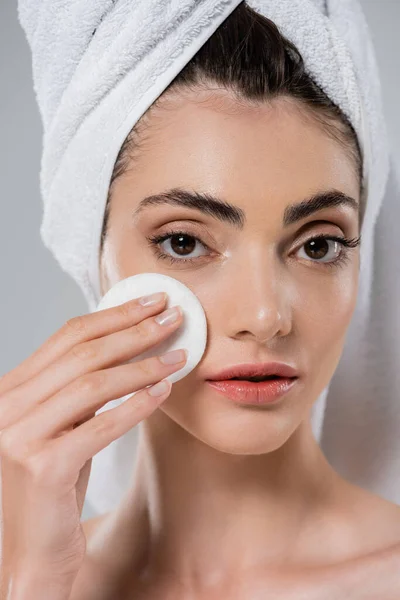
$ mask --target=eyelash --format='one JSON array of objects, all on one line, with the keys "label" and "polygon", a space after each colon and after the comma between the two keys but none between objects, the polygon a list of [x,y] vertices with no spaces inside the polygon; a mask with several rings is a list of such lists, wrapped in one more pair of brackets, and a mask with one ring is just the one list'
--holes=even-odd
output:
[{"label": "eyelash", "polygon": [[[173,236],[178,235],[185,236],[193,239],[199,242],[208,250],[210,249],[201,239],[187,231],[181,230],[174,231],[168,231],[162,235],[150,236],[146,238],[150,245],[154,250],[159,259],[167,260],[172,264],[177,262],[182,263],[192,263],[201,257],[189,258],[176,258],[161,251],[159,247],[159,244]],[[321,263],[324,267],[331,268],[343,266],[348,262],[350,249],[355,248],[360,244],[361,236],[351,239],[339,236],[317,235],[310,238],[304,242],[301,247],[313,240],[326,240],[337,241],[342,245],[343,249],[339,256],[335,260],[328,262],[322,262],[317,260],[313,261],[311,258],[310,262]]]}]

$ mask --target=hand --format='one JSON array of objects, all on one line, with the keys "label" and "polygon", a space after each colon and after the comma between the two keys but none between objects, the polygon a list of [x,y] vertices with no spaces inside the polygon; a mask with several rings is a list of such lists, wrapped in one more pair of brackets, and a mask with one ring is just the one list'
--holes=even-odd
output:
[{"label": "hand", "polygon": [[[156,383],[184,366],[187,356],[185,349],[179,363],[163,364],[158,356],[131,363],[126,362],[164,340],[179,327],[183,318],[181,307],[176,322],[160,326],[154,319],[165,306],[165,295],[156,305],[144,307],[136,299],[115,307],[70,319],[27,359],[0,379],[0,453],[2,472],[3,518],[4,522],[2,572],[7,581],[26,566],[30,571],[34,565],[45,564],[52,570],[52,577],[71,577],[71,585],[83,562],[86,551],[86,539],[80,522],[93,456],[148,416],[169,396],[172,384],[166,380],[166,391],[159,396],[151,396],[145,387]],[[108,402],[134,391],[138,392],[119,406],[95,416],[96,411]]]}]

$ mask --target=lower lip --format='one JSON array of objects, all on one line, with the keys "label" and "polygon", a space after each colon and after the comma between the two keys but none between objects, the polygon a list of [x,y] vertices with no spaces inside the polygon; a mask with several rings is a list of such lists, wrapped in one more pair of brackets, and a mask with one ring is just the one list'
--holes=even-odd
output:
[{"label": "lower lip", "polygon": [[232,380],[222,380],[220,381],[206,380],[209,385],[224,395],[236,402],[245,404],[258,405],[270,404],[280,398],[292,388],[296,382],[298,378],[280,378],[273,380],[267,380],[259,382]]}]

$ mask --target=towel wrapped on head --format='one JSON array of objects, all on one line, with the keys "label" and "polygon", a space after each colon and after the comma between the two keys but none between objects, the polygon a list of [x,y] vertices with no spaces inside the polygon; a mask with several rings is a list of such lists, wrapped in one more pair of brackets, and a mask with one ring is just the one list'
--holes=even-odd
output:
[{"label": "towel wrapped on head", "polygon": [[[134,125],[238,5],[241,0],[68,0],[18,0],[19,17],[32,51],[34,86],[44,128],[40,182],[44,208],[41,237],[61,266],[80,286],[92,311],[100,300],[99,252],[104,213],[111,176],[119,150]],[[361,263],[358,300],[340,363],[330,383],[313,406],[312,423],[315,435],[329,461],[344,477],[393,501],[400,503],[400,342],[400,267],[400,237],[394,227],[400,216],[399,185],[390,153],[382,107],[380,82],[372,41],[362,9],[357,0],[248,0],[249,6],[275,23],[279,29],[300,51],[308,73],[347,117],[356,132],[361,150],[366,207],[362,230]],[[127,488],[132,467],[132,431],[96,455],[93,462],[87,497],[96,512],[112,510]]]}]

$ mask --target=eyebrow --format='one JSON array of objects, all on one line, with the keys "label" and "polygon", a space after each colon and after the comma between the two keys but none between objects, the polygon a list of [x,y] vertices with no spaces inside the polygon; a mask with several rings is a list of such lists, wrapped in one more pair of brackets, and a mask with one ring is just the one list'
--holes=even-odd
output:
[{"label": "eyebrow", "polygon": [[[193,209],[197,210],[216,219],[234,226],[242,230],[246,222],[246,215],[243,209],[209,193],[194,192],[180,188],[173,188],[163,192],[148,196],[141,200],[133,214],[134,219],[146,208],[150,206],[170,205]],[[336,189],[332,189],[316,193],[296,204],[288,205],[285,209],[283,219],[283,226],[287,227],[307,217],[316,212],[330,207],[349,206],[359,212],[359,204],[356,199]]]}]

